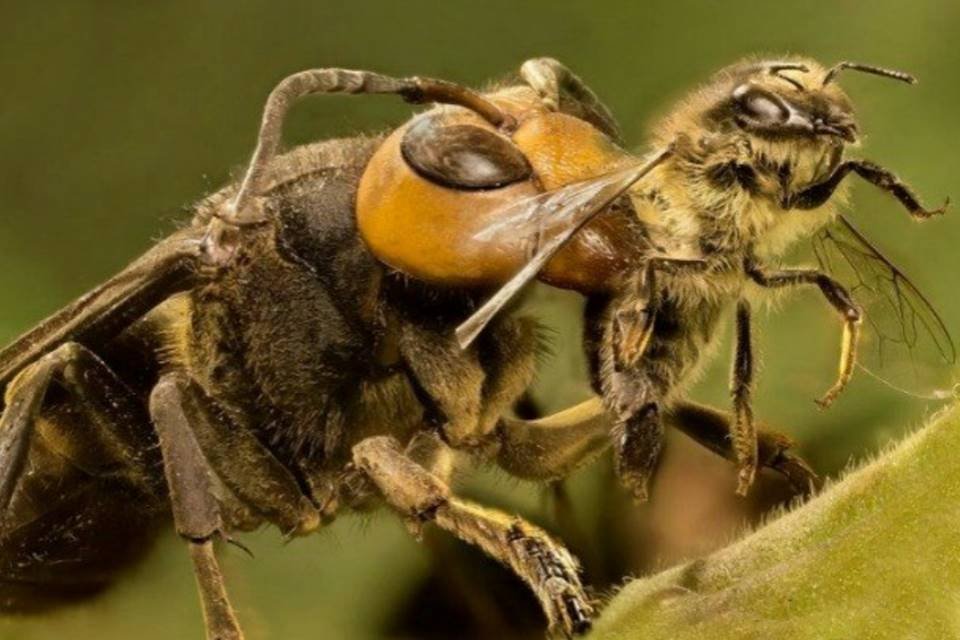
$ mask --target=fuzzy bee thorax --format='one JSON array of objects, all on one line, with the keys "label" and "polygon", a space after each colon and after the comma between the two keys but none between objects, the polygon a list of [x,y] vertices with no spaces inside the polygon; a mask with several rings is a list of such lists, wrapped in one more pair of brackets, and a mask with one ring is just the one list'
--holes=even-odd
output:
[{"label": "fuzzy bee thorax", "polygon": [[822,180],[833,171],[842,158],[842,148],[830,143],[818,142],[803,143],[752,139],[747,136],[708,134],[694,143],[684,144],[677,158],[659,182],[662,188],[645,192],[649,203],[640,214],[645,223],[660,231],[661,245],[679,249],[696,247],[707,260],[715,253],[730,254],[754,248],[763,255],[780,254],[794,241],[812,233],[834,216],[831,206],[811,211],[793,211],[783,205],[791,194]]}]

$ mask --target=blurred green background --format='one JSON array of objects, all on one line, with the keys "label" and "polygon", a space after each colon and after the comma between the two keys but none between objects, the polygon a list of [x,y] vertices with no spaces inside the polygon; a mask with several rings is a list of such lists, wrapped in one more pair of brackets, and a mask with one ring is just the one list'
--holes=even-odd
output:
[{"label": "blurred green background", "polygon": [[[323,0],[206,2],[181,0],[147,3],[81,0],[17,3],[6,1],[0,12],[0,340],[6,342],[117,269],[182,219],[190,203],[234,176],[251,152],[262,102],[275,81],[297,69],[324,66],[367,68],[397,75],[429,75],[476,85],[514,71],[529,56],[554,55],[576,70],[615,111],[630,143],[642,149],[647,124],[717,67],[754,52],[807,54],[827,63],[847,58],[909,70],[922,80],[915,89],[854,75],[843,77],[867,135],[862,154],[896,169],[933,205],[948,193],[960,197],[957,169],[960,3],[949,0],[851,2],[714,2],[683,0],[632,2],[328,2]],[[226,549],[224,565],[250,638],[377,638],[433,565],[428,550],[412,541],[397,520],[383,515],[343,518],[317,536],[285,545],[272,531],[244,537],[257,558]],[[832,381],[839,337],[837,322],[816,294],[798,294],[759,321],[762,363],[757,390],[757,414],[793,434],[817,469],[833,474],[919,421],[931,407],[859,378],[830,412],[818,412],[811,399]],[[200,623],[188,560],[171,532],[148,563],[97,602],[35,619],[0,620],[0,639],[199,637]],[[890,199],[862,184],[855,185],[851,216],[907,271],[940,308],[949,327],[960,328],[960,298],[956,295],[958,216],[916,225]],[[287,130],[292,143],[387,127],[404,119],[411,109],[389,98],[318,98],[299,106]],[[561,408],[585,394],[575,328],[575,300],[543,291],[533,298],[539,314],[557,330],[556,355],[545,365],[537,396],[545,409]],[[470,492],[550,525],[540,490],[480,472],[469,479]],[[609,472],[603,464],[575,479],[574,496],[578,516],[602,529],[601,503],[593,498]],[[693,394],[699,399],[724,404],[728,346]],[[602,531],[591,540],[604,545]]]}]

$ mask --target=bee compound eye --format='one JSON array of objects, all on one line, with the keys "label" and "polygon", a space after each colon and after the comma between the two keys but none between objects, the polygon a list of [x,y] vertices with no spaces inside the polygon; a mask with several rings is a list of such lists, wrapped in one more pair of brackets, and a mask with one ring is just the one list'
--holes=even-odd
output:
[{"label": "bee compound eye", "polygon": [[427,113],[417,118],[408,129],[401,144],[401,151],[406,162],[423,177],[444,186],[462,189],[482,189],[497,188],[529,178],[532,170],[525,156],[508,138],[488,128],[470,124],[450,122],[441,114]]},{"label": "bee compound eye", "polygon": [[789,110],[779,101],[770,96],[760,92],[752,92],[745,95],[740,101],[741,106],[745,113],[752,118],[767,123],[778,123],[785,122],[789,117]]}]

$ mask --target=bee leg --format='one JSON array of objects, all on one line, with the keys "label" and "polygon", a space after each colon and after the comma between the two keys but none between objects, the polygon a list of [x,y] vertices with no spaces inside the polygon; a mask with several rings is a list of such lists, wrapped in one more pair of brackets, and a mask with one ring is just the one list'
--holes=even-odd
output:
[{"label": "bee leg", "polygon": [[579,578],[577,562],[567,550],[542,531],[518,518],[473,504],[453,496],[446,484],[402,453],[397,442],[391,437],[381,436],[368,438],[355,445],[353,452],[354,463],[374,482],[388,503],[406,517],[416,521],[433,522],[462,540],[479,547],[486,553],[509,567],[528,584],[540,602],[552,631],[569,635],[583,633],[589,629],[592,609]]},{"label": "bee leg", "polygon": [[664,431],[658,403],[649,402],[627,416],[618,420],[612,432],[616,470],[621,482],[630,493],[635,503],[643,503],[649,498],[649,483],[659,462],[663,444]]},{"label": "bee leg", "polygon": [[706,261],[698,259],[681,259],[661,257],[651,257],[646,259],[644,265],[630,274],[624,285],[625,294],[612,305],[612,321],[610,325],[611,337],[608,341],[613,351],[614,363],[615,368],[635,368],[646,350],[653,335],[660,298],[657,276],[659,272],[676,275],[700,273],[710,267]]},{"label": "bee leg", "polygon": [[[565,410],[536,420],[526,420],[504,417],[498,430],[501,446],[497,454],[497,464],[513,476],[526,480],[553,481],[567,476],[578,468],[592,461],[609,447],[613,420],[597,396]],[[665,424],[675,427],[718,455],[735,462],[736,458],[731,441],[734,419],[730,414],[690,402],[672,403],[663,416]],[[788,436],[768,430],[757,429],[758,465],[783,474],[798,493],[807,493],[820,486],[820,479],[803,459],[790,451],[795,444]]]},{"label": "bee leg", "polygon": [[649,483],[658,465],[663,444],[664,431],[661,417],[657,390],[641,366],[627,369],[619,369],[610,364],[605,369],[612,370],[602,374],[603,401],[613,425],[608,435],[613,441],[615,467],[622,484],[629,492],[636,503],[646,502],[649,494]]},{"label": "bee leg", "polygon": [[852,171],[868,182],[890,194],[900,202],[914,218],[924,219],[944,213],[949,203],[949,199],[939,208],[930,210],[924,208],[911,188],[890,171],[872,162],[861,160],[847,160],[839,165],[829,177],[823,181],[808,187],[797,193],[785,196],[782,204],[784,208],[813,209],[822,205],[828,200],[845,177]]},{"label": "bee leg", "polygon": [[51,384],[55,383],[63,387],[90,418],[91,431],[84,433],[74,432],[66,434],[65,445],[70,449],[66,453],[76,465],[91,473],[124,473],[133,485],[146,490],[153,490],[151,445],[136,428],[147,423],[146,417],[133,395],[104,362],[86,348],[76,343],[67,342],[27,367],[11,381],[6,394],[6,407],[0,420],[0,516],[7,510],[27,457],[36,422]]},{"label": "bee leg", "polygon": [[[732,439],[734,416],[699,404],[685,402],[672,405],[664,417],[666,423],[680,430],[711,451],[733,462],[737,461]],[[807,495],[821,486],[821,480],[807,462],[790,450],[795,444],[788,436],[759,428],[756,433],[758,465],[775,471],[783,475],[797,493]]]},{"label": "bee leg", "polygon": [[736,493],[742,496],[746,495],[755,478],[758,462],[758,446],[751,400],[751,390],[753,378],[753,354],[751,330],[751,312],[749,303],[745,300],[739,300],[736,312],[736,331],[735,354],[732,375],[731,393],[734,409],[734,421],[731,436],[734,456],[738,469],[738,481]]},{"label": "bee leg", "polygon": [[[606,322],[605,337],[601,349],[603,362],[599,377],[604,403],[613,418],[614,425],[611,434],[614,445],[615,467],[621,482],[637,504],[646,501],[649,493],[648,485],[659,461],[663,443],[663,425],[660,414],[660,399],[666,389],[651,373],[649,364],[642,358],[643,352],[636,352],[625,358],[620,340],[626,335],[622,328],[622,309],[638,303],[631,297],[611,305],[610,321]],[[648,334],[642,339],[644,351],[649,340],[649,330],[643,330],[640,335]],[[634,317],[636,322],[645,321],[642,314]]]},{"label": "bee leg", "polygon": [[223,535],[223,525],[219,505],[214,493],[213,476],[192,429],[184,406],[186,381],[180,374],[172,373],[163,376],[152,391],[149,404],[150,414],[159,437],[165,473],[169,488],[174,521],[178,533],[188,544],[202,604],[208,640],[242,640],[243,634],[227,596],[223,577],[213,549],[213,540]]},{"label": "bee leg", "polygon": [[746,274],[755,282],[763,287],[774,288],[812,284],[818,286],[829,304],[841,314],[844,324],[837,381],[816,403],[822,408],[828,408],[844,389],[852,377],[856,359],[862,313],[847,290],[838,282],[825,273],[816,270],[800,269],[793,269],[771,272],[765,271],[755,264],[749,263],[745,265]]},{"label": "bee leg", "polygon": [[814,401],[824,410],[831,405],[845,388],[851,379],[855,367],[861,320],[857,309],[855,317],[845,315],[841,344],[841,351],[837,379],[832,387],[820,398]]},{"label": "bee leg", "polygon": [[541,99],[548,108],[564,113],[568,113],[588,122],[617,142],[621,142],[622,138],[618,125],[611,111],[582,80],[563,64],[552,58],[545,57],[526,60],[520,68],[520,74],[523,80],[540,95]]}]

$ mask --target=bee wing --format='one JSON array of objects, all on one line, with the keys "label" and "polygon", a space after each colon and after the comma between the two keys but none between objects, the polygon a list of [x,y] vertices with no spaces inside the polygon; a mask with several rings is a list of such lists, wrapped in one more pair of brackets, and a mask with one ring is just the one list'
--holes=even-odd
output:
[{"label": "bee wing", "polygon": [[493,217],[497,222],[483,233],[499,234],[507,229],[522,236],[529,234],[539,240],[532,258],[480,308],[457,328],[456,335],[462,348],[468,347],[495,315],[527,284],[533,280],[550,259],[581,229],[635,183],[672,154],[672,147],[668,147],[641,163],[522,200],[507,206]]},{"label": "bee wing", "polygon": [[836,223],[823,229],[813,239],[813,249],[821,268],[845,284],[863,311],[864,317],[858,365],[869,374],[893,388],[908,394],[929,399],[938,399],[953,396],[956,355],[955,344],[938,312],[916,286],[861,233],[846,219],[841,216]]}]

